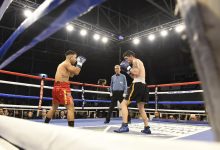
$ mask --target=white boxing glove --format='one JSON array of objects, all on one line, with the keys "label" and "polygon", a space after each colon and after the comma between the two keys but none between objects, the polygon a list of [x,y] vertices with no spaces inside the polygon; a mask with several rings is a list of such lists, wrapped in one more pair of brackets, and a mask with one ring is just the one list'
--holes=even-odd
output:
[{"label": "white boxing glove", "polygon": [[82,56],[78,56],[77,58],[77,62],[76,67],[82,68],[83,63],[85,63],[86,59],[86,58]]}]

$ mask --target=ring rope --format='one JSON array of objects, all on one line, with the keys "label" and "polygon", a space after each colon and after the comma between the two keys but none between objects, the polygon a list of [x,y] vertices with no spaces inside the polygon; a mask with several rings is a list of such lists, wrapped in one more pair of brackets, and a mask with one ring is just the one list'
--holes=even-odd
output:
[{"label": "ring rope", "polygon": [[[148,85],[149,88],[155,88],[156,86],[161,87],[165,87],[180,86],[194,85],[198,85],[202,84],[201,81],[193,81],[195,82],[190,82],[176,83],[164,84],[152,85]],[[26,74],[15,72],[14,72],[3,70],[0,69],[0,73],[12,75],[24,77],[36,79],[41,80],[41,77],[39,76],[37,76]],[[109,88],[109,86],[105,86],[93,84],[84,83],[74,82],[70,81],[70,84],[81,85],[94,87],[105,88]],[[52,78],[45,78],[45,81],[56,81]]]},{"label": "ring rope", "polygon": [[[195,101],[159,101],[158,104],[168,104],[181,105],[185,104],[185,105],[187,104],[192,105],[192,104],[196,105],[200,104],[204,104],[204,102],[202,101],[198,101],[199,100]],[[10,94],[0,93],[0,97],[13,98],[28,99],[39,99],[39,96],[32,96],[20,95]],[[109,103],[112,101],[110,100],[97,100],[81,99],[74,99],[75,102],[84,102],[82,101],[91,102],[98,102]],[[50,97],[43,97],[43,100],[50,101],[53,99]],[[150,101],[145,104],[155,104],[155,101]],[[135,101],[130,102],[133,104],[134,104],[137,102]]]},{"label": "ring rope", "polygon": [[[188,113],[203,113],[203,114],[207,112],[203,110],[178,110],[162,109],[158,109],[159,112],[173,112]],[[29,109],[27,108],[32,109],[37,109],[38,107],[39,106],[23,105],[14,105],[4,104],[0,104],[0,107],[5,108],[22,108],[20,109],[24,108]],[[89,110],[98,110],[109,109],[109,107],[84,107],[84,109]],[[146,111],[150,111],[154,112],[156,110],[154,109],[145,108]],[[42,106],[42,110],[43,108],[45,109],[49,109],[52,107],[50,106]],[[129,107],[129,110],[138,110],[138,108],[135,108]],[[75,107],[75,109],[80,110],[82,110],[82,107]],[[64,107],[58,107],[58,109],[67,109]],[[115,108],[117,108],[116,106]]]},{"label": "ring rope", "polygon": [[[156,93],[161,95],[162,94],[186,94],[197,93],[201,93],[204,91],[202,90],[189,90],[187,91],[174,91],[162,92],[158,92]],[[8,81],[0,80],[0,83],[15,85],[25,86],[30,87],[35,87],[40,88],[40,85],[32,84],[24,83],[16,82]],[[110,92],[99,91],[85,90],[84,91],[85,93],[89,93],[104,94],[110,94]],[[71,89],[71,91],[78,92],[82,92],[82,90],[80,89]],[[44,86],[45,89],[53,89],[53,87],[48,86]],[[155,92],[149,92],[149,94],[155,94]]]}]

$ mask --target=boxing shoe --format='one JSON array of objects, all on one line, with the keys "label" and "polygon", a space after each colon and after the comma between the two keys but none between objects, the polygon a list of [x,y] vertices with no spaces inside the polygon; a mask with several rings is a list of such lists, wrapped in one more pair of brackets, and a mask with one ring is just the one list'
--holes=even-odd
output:
[{"label": "boxing shoe", "polygon": [[111,121],[107,119],[106,119],[104,123],[105,124],[107,124]]},{"label": "boxing shoe", "polygon": [[121,133],[125,132],[129,132],[129,129],[127,124],[123,123],[122,122],[122,126],[118,129],[114,130],[114,132]]},{"label": "boxing shoe", "polygon": [[147,134],[151,134],[151,131],[149,126],[145,127],[144,126],[144,130],[141,130],[141,132]]}]

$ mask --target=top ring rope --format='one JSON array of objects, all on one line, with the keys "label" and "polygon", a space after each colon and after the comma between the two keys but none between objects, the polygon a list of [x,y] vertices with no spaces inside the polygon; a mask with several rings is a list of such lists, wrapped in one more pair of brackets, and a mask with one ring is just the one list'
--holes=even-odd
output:
[{"label": "top ring rope", "polygon": [[[199,81],[194,81],[196,82],[192,82],[176,83],[164,84],[152,85],[148,85],[149,88],[162,87],[176,86],[180,86],[195,85],[199,85],[202,83]],[[2,70],[0,70],[0,73],[12,75],[24,77],[35,79],[41,80],[42,78],[43,77],[37,76],[26,74],[14,72]],[[101,88],[109,88],[109,86],[105,86],[93,84],[83,83],[78,82],[74,82],[70,81],[69,83],[74,85],[87,86]],[[52,78],[45,78],[45,81],[56,81]]]},{"label": "top ring rope", "polygon": [[[42,77],[33,75],[26,74],[14,72],[2,70],[0,70],[0,73],[12,75],[23,77],[35,79],[40,80],[42,79]],[[70,81],[70,84],[80,85],[84,85],[83,84],[78,82],[74,82]],[[55,81],[55,79],[51,78],[45,78],[45,81]]]},{"label": "top ring rope", "polygon": [[[197,93],[201,93],[204,91],[202,90],[190,90],[188,91],[173,91],[161,92],[157,92],[158,95],[165,94],[184,94]],[[32,84],[24,83],[16,82],[8,81],[0,80],[0,83],[6,84],[17,85],[23,86],[32,87],[40,88],[40,85]],[[84,91],[85,93],[89,93],[104,94],[109,94],[110,92],[99,91],[85,90]],[[71,89],[71,91],[78,92],[82,92],[82,90],[80,89]],[[48,86],[44,86],[44,89],[52,89],[53,87]],[[150,95],[155,94],[155,92],[149,92]]]},{"label": "top ring rope", "polygon": [[176,86],[181,86],[194,85],[198,85],[202,84],[201,81],[193,81],[195,82],[191,82],[177,83],[164,84],[152,85],[147,86],[150,88],[159,87],[163,87]]},{"label": "top ring rope", "polygon": [[[12,75],[18,76],[22,77],[35,79],[40,80],[42,80],[42,77],[33,75],[26,74],[14,72],[2,70],[0,70],[0,73]],[[69,81],[70,84],[82,86],[87,86],[101,88],[109,88],[109,86],[105,86],[93,84],[84,83],[76,82]],[[43,80],[48,81],[55,81],[55,79],[51,78],[46,78]]]},{"label": "top ring rope", "polygon": [[[24,83],[16,82],[8,81],[0,80],[0,83],[14,85],[24,86],[29,87],[33,87],[40,88],[40,85],[32,84]],[[89,93],[104,94],[109,94],[110,92],[99,91],[85,90],[84,91],[85,93]],[[80,89],[71,89],[71,91],[78,92],[82,92],[82,90]],[[53,89],[53,87],[49,86],[44,86],[44,89]]]}]

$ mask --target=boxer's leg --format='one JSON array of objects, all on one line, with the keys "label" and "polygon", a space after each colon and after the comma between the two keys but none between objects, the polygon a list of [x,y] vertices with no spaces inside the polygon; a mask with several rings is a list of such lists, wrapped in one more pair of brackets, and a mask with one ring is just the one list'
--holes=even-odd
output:
[{"label": "boxer's leg", "polygon": [[52,103],[52,107],[51,108],[48,112],[46,116],[45,123],[49,123],[54,114],[57,109],[59,105],[59,104],[54,101]]},{"label": "boxer's leg", "polygon": [[69,104],[64,106],[67,108],[67,114],[68,126],[74,127],[74,113],[75,109],[74,108],[74,104],[72,100],[71,100]]}]

